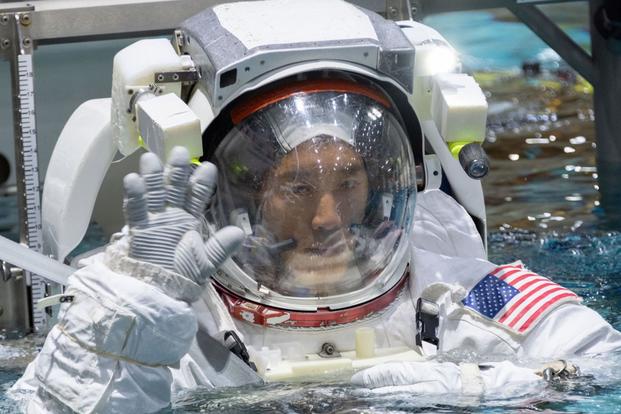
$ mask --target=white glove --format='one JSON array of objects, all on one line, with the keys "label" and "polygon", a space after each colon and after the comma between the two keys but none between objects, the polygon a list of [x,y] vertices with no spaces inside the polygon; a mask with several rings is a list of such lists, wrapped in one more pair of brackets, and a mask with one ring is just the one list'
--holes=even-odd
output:
[{"label": "white glove", "polygon": [[518,367],[508,361],[486,364],[479,369],[475,364],[457,364],[449,362],[425,361],[421,362],[395,362],[378,365],[354,374],[351,380],[354,384],[374,389],[375,392],[386,393],[407,391],[416,394],[443,394],[447,393],[469,395],[491,395],[503,397],[513,397],[526,394],[543,386],[543,382],[533,369]]},{"label": "white glove", "polygon": [[66,294],[72,299],[62,304],[57,323],[50,332],[41,351],[23,379],[16,384],[16,390],[37,388],[26,410],[34,413],[67,411],[85,413],[157,412],[170,404],[172,378],[169,367],[177,363],[189,349],[197,331],[196,316],[189,303],[197,298],[205,281],[242,241],[244,232],[237,228],[226,228],[216,233],[205,243],[199,233],[202,213],[214,191],[217,172],[213,165],[203,164],[190,176],[189,156],[186,150],[176,147],[172,152],[166,174],[156,156],[146,153],[141,160],[141,175],[131,174],[124,179],[126,194],[124,207],[130,233],[107,247],[103,260],[95,261],[70,276]]},{"label": "white glove", "polygon": [[124,208],[130,236],[129,243],[129,256],[134,259],[158,265],[166,269],[178,273],[201,286],[217,269],[242,243],[244,236],[243,230],[233,226],[226,227],[217,232],[204,243],[200,233],[202,215],[214,192],[217,180],[217,169],[212,163],[202,163],[190,177],[191,169],[189,155],[184,147],[175,147],[171,152],[165,173],[157,156],[152,153],[143,154],[140,161],[141,176],[135,173],[127,175],[124,180],[125,195]]}]

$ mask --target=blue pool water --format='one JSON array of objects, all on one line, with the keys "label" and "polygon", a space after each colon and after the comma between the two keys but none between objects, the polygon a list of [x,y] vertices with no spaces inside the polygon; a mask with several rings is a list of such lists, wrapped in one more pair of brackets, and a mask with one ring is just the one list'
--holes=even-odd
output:
[{"label": "blue pool water", "polygon": [[[519,68],[524,61],[538,60],[545,64],[554,65],[558,63],[558,55],[528,28],[519,22],[497,22],[494,15],[484,11],[465,13],[449,13],[428,17],[425,22],[437,30],[459,51],[462,61],[467,68],[482,70],[505,70],[509,68]],[[566,24],[562,26],[568,35],[577,43],[586,48],[590,47],[589,33],[579,21],[572,24]]]},{"label": "blue pool water", "polygon": [[[619,224],[601,211],[594,154],[595,140],[591,97],[572,85],[550,84],[503,72],[520,67],[523,60],[546,59],[547,65],[558,66],[560,62],[549,49],[522,25],[495,21],[490,13],[482,13],[451,14],[430,18],[427,22],[444,34],[461,52],[465,65],[472,70],[493,69],[504,73],[483,83],[490,105],[489,125],[490,133],[485,147],[491,157],[492,171],[484,183],[487,194],[490,260],[505,263],[520,259],[531,269],[551,278],[582,296],[585,304],[600,312],[616,329],[621,329],[621,237]],[[305,384],[272,384],[266,386],[214,391],[196,390],[179,397],[169,412],[268,413],[460,412],[467,413],[487,412],[606,413],[621,412],[621,355],[609,355],[599,360],[581,361],[582,377],[510,400],[469,400],[456,397],[425,398],[404,394],[372,394],[343,383]],[[18,412],[14,404],[2,397],[3,392],[20,376],[26,363],[32,358],[41,339],[31,337],[18,341],[0,342],[0,413]],[[0,233],[17,239],[17,222],[14,197],[0,197]],[[569,28],[572,37],[581,43],[588,43],[585,29]],[[89,247],[105,241],[95,227],[89,234]]]}]

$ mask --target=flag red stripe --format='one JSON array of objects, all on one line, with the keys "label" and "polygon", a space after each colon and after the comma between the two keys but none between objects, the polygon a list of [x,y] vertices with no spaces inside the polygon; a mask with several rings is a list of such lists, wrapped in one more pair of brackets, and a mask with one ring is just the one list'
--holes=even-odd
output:
[{"label": "flag red stripe", "polygon": [[501,276],[499,278],[500,280],[504,280],[510,276],[516,273],[521,271],[521,269],[514,269],[516,270],[512,270],[505,273]]},{"label": "flag red stripe", "polygon": [[498,322],[503,323],[506,319],[510,317],[513,312],[523,303],[535,293],[541,289],[548,286],[557,285],[553,282],[549,282],[543,284],[535,289],[531,292],[525,294],[504,313]]},{"label": "flag red stripe", "polygon": [[503,270],[509,268],[514,268],[518,269],[513,265],[504,265],[498,267],[490,273],[490,274],[495,276]]},{"label": "flag red stripe", "polygon": [[[545,280],[545,281],[549,281],[549,279],[547,279],[538,275],[530,273],[530,274],[525,275],[518,278],[517,278],[509,283],[509,284],[522,292],[524,291],[535,283]],[[534,280],[532,280],[526,283],[522,286],[518,288],[513,283],[517,283],[523,279],[525,278],[523,277],[530,277]]]},{"label": "flag red stripe", "polygon": [[519,332],[523,332],[528,329],[532,322],[536,320],[543,312],[553,304],[560,300],[564,298],[573,296],[574,297],[578,297],[574,293],[568,292],[557,296],[549,300],[544,304],[519,328]]},{"label": "flag red stripe", "polygon": [[[537,306],[540,301],[551,294],[558,291],[563,290],[567,290],[560,285],[556,285],[559,287],[554,288],[542,293],[538,296],[525,308],[517,315],[509,325],[509,327],[514,328],[517,323],[533,306]],[[546,285],[542,285],[534,290],[529,297],[537,291],[543,288]]]}]

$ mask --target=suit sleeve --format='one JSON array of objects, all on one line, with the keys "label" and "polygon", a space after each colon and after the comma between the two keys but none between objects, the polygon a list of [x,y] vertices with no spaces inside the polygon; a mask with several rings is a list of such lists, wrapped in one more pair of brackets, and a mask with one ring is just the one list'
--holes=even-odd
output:
[{"label": "suit sleeve", "polygon": [[113,270],[106,263],[98,262],[78,271],[70,277],[66,294],[73,297],[72,302],[62,304],[57,323],[48,335],[42,349],[21,380],[17,382],[11,391],[14,397],[30,393],[27,412],[74,412],[85,413],[156,412],[170,405],[172,378],[170,367],[176,365],[189,349],[197,329],[196,317],[188,303],[155,286],[162,277],[154,267],[125,266],[125,273],[118,267]]},{"label": "suit sleeve", "polygon": [[553,358],[577,356],[587,356],[611,352],[621,349],[621,333],[616,330],[595,311],[583,305],[574,303],[568,303],[558,307],[536,326],[533,329],[523,343],[523,351],[531,357],[544,358]]}]

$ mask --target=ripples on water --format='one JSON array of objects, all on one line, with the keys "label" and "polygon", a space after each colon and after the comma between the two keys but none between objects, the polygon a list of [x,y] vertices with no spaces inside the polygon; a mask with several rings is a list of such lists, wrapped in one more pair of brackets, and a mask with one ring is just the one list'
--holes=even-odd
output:
[{"label": "ripples on water", "polygon": [[[621,390],[618,371],[621,367],[617,362],[611,364],[601,360],[581,361],[582,375],[576,379],[552,383],[543,390],[524,390],[522,396],[510,398],[491,396],[481,399],[455,395],[418,396],[405,392],[380,393],[353,387],[345,383],[322,383],[273,384],[232,389],[210,390],[196,389],[181,396],[167,413],[179,414],[192,412],[245,413],[377,413],[426,413],[430,412],[451,413],[488,413],[505,412],[528,413],[543,412],[548,413],[565,412],[578,413],[583,412],[618,413],[621,399]],[[613,361],[621,361],[621,355],[612,355]]]},{"label": "ripples on water", "polygon": [[[536,79],[527,79],[515,72],[482,73],[477,76],[487,94],[490,105],[488,138],[484,146],[492,161],[492,171],[484,181],[487,203],[490,259],[500,264],[520,259],[531,269],[549,277],[573,290],[584,298],[585,304],[598,311],[617,329],[621,329],[621,236],[614,228],[619,224],[607,219],[600,209],[595,164],[595,136],[590,88],[582,83],[566,82],[549,75]],[[268,413],[277,412],[289,413],[438,412],[621,412],[621,355],[611,355],[605,360],[581,361],[584,376],[566,383],[552,385],[544,391],[514,399],[473,401],[457,397],[426,398],[404,394],[380,395],[361,390],[343,383],[317,384],[273,384],[264,386],[212,391],[198,389],[180,396],[170,412]],[[28,338],[0,345],[0,392],[4,391],[20,376],[24,366],[34,355],[41,339]],[[0,233],[16,239],[17,233],[14,198],[0,196]],[[12,403],[0,398],[0,413],[16,411]],[[90,246],[103,242],[102,235],[95,230],[89,242]],[[477,14],[474,18],[489,21],[490,15]]]}]

